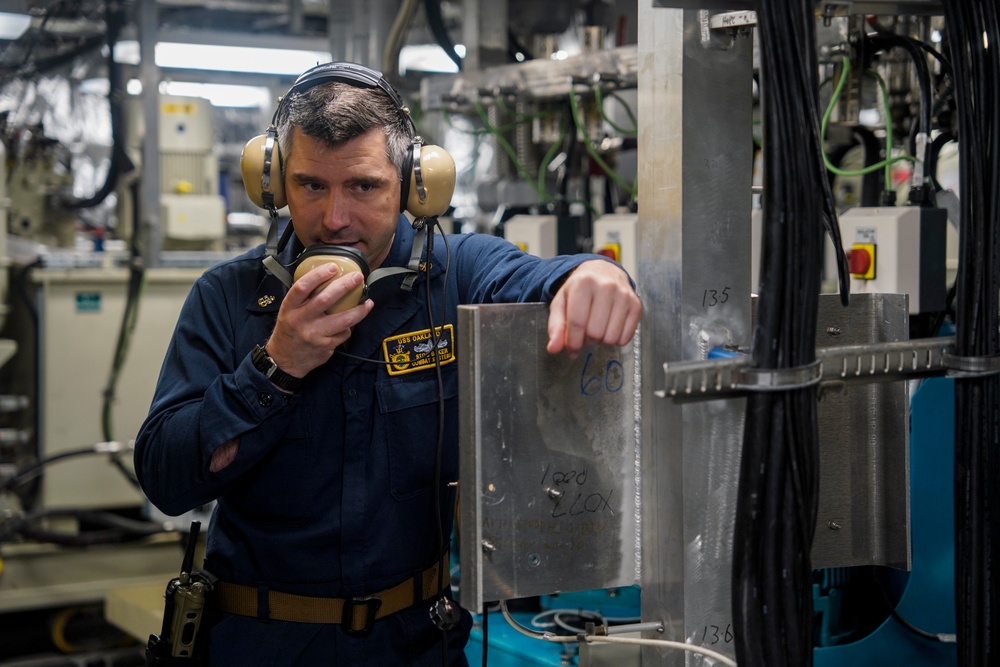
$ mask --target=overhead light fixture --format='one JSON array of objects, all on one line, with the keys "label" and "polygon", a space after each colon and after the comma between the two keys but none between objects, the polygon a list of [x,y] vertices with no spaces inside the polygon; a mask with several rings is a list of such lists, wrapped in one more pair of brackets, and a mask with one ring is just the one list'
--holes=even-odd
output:
[{"label": "overhead light fixture", "polygon": [[174,96],[189,97],[199,97],[208,99],[214,107],[266,108],[270,106],[273,101],[267,88],[262,86],[253,86],[226,84],[214,84],[190,82],[170,81],[161,85],[161,93]]},{"label": "overhead light fixture", "polygon": [[[297,75],[318,64],[330,61],[331,53],[322,51],[275,49],[269,48],[161,42],[155,45],[155,60],[158,67],[233,72],[290,75]],[[123,41],[115,44],[115,58],[118,62],[135,65],[139,63],[139,44],[134,41]]]},{"label": "overhead light fixture", "polygon": [[15,40],[20,38],[26,31],[30,25],[31,19],[30,15],[7,12],[0,12],[0,39],[7,40]]},{"label": "overhead light fixture", "polygon": [[[270,96],[270,92],[266,87],[232,84],[215,84],[195,82],[171,81],[162,81],[158,88],[161,95],[168,95],[182,97],[198,97],[208,99],[214,107],[249,108],[268,108],[274,101]],[[99,80],[93,80],[93,84],[87,81],[81,83],[80,92],[107,95],[106,78],[102,87]],[[142,85],[139,79],[130,79],[126,85],[126,92],[132,96],[142,95]]]}]

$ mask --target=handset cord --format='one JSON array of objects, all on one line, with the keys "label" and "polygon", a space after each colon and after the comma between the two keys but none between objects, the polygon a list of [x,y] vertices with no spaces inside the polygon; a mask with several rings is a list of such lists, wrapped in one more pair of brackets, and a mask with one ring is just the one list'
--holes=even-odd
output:
[{"label": "handset cord", "polygon": [[[441,490],[441,480],[444,439],[445,407],[444,385],[440,357],[438,351],[439,336],[435,325],[432,305],[430,272],[432,267],[436,217],[430,217],[424,221],[427,226],[426,243],[427,249],[424,270],[426,283],[425,300],[438,392],[437,406],[438,410],[438,423],[434,483],[434,498],[437,544],[439,549],[436,589],[439,593],[444,587],[443,574],[447,565],[444,560],[449,550],[444,548]],[[447,309],[446,305],[448,280],[448,272],[450,268],[450,247],[446,253],[447,259],[442,281],[442,296],[443,320],[447,319]],[[442,667],[447,667],[448,659],[447,626],[442,623]],[[447,240],[442,231],[442,237],[447,248]]]}]

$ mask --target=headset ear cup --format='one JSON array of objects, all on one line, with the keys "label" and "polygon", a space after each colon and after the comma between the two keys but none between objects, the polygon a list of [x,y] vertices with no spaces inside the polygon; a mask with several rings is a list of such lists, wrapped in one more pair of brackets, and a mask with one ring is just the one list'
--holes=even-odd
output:
[{"label": "headset ear cup", "polygon": [[[253,138],[245,145],[241,154],[240,165],[243,182],[248,196],[255,205],[262,208],[268,208],[268,203],[264,201],[265,194],[269,193],[273,196],[272,204],[276,210],[285,207],[287,203],[285,196],[283,177],[280,170],[280,152],[277,141],[273,141],[272,154],[268,162],[266,153],[267,149],[268,135],[264,134]],[[269,187],[265,190],[263,183],[265,164],[270,162],[270,172]]]},{"label": "headset ear cup", "polygon": [[421,176],[426,196],[422,200],[416,181],[415,170],[411,169],[409,188],[406,210],[415,217],[425,217],[441,215],[448,209],[455,189],[456,177],[455,162],[448,152],[439,146],[433,145],[423,145],[420,150],[419,156]]},{"label": "headset ear cup", "polygon": [[409,194],[413,191],[412,187],[413,175],[413,159],[415,147],[419,149],[420,145],[417,141],[413,141],[407,151],[401,171],[403,178],[401,179],[400,200],[400,204],[399,209],[401,213],[408,209]]}]

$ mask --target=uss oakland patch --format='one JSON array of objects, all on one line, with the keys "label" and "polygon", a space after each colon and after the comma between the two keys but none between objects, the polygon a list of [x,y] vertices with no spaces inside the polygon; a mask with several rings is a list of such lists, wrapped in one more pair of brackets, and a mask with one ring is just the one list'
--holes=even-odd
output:
[{"label": "uss oakland patch", "polygon": [[[390,375],[401,375],[435,367],[434,343],[429,329],[387,337],[383,342],[383,352],[388,363],[386,367]],[[437,339],[437,358],[442,366],[455,361],[454,327],[450,323],[441,327],[436,327]]]}]

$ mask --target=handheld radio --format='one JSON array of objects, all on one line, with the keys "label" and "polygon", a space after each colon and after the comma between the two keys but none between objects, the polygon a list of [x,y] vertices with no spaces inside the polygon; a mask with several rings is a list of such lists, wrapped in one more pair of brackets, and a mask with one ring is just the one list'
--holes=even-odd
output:
[{"label": "handheld radio", "polygon": [[163,622],[160,635],[150,634],[146,650],[146,666],[197,665],[204,663],[206,641],[205,636],[212,609],[211,602],[216,578],[205,571],[193,571],[194,554],[201,523],[195,520],[191,525],[191,530],[179,576],[171,580],[166,586]]}]

